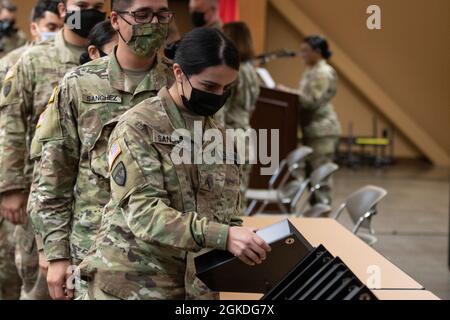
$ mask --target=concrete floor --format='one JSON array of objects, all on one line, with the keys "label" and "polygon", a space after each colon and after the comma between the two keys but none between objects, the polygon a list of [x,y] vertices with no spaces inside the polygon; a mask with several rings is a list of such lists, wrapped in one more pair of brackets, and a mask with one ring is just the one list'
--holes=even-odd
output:
[{"label": "concrete floor", "polygon": [[[450,300],[450,273],[448,265],[449,207],[449,192],[450,170],[431,168],[427,165],[417,164],[406,164],[378,170],[365,168],[356,170],[343,169],[335,176],[334,185],[334,202],[333,207],[337,207],[350,193],[368,184],[376,185],[385,188],[389,194],[379,206],[378,215],[374,217],[373,224],[379,240],[374,248],[440,298]],[[351,223],[347,214],[343,214],[339,220],[346,227],[351,228]]]}]

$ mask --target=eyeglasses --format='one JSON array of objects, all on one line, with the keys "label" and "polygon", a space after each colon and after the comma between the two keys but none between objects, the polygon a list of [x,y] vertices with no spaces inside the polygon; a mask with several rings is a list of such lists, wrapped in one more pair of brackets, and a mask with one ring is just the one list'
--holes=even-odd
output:
[{"label": "eyeglasses", "polygon": [[136,23],[140,24],[151,23],[156,15],[159,24],[167,24],[171,22],[174,15],[174,13],[170,11],[165,11],[153,12],[153,11],[149,9],[147,10],[141,10],[132,12],[124,11],[117,11],[118,14],[126,14],[131,15],[134,19]]}]

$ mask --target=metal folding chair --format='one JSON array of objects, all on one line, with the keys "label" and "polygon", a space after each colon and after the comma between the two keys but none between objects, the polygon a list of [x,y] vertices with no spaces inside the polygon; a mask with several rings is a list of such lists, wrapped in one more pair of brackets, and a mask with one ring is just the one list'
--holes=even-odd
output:
[{"label": "metal folding chair", "polygon": [[[287,207],[291,202],[293,198],[303,186],[304,182],[303,171],[306,158],[314,152],[310,147],[300,147],[289,154],[287,158],[282,160],[278,168],[270,179],[268,189],[249,189],[246,193],[246,198],[252,201],[244,214],[248,216],[260,213],[266,208],[268,204],[276,203],[283,213],[289,213],[292,209]],[[259,207],[255,212],[255,208],[259,205]],[[293,178],[295,180],[288,181]]]},{"label": "metal folding chair", "polygon": [[324,186],[326,186],[328,180],[334,173],[338,171],[339,167],[336,163],[327,163],[314,170],[308,180],[308,184],[310,185],[309,189],[302,190],[296,194],[294,201],[296,204],[300,202],[302,197],[304,196],[306,190],[310,191],[300,207],[300,209],[296,211],[297,216],[312,215],[322,215],[330,212],[331,210],[329,206],[325,205],[316,205],[306,212],[306,208],[309,204],[310,198],[319,190]]},{"label": "metal folding chair", "polygon": [[[377,206],[388,193],[385,189],[378,187],[369,185],[360,189],[349,196],[345,202],[332,214],[332,217],[337,220],[345,209],[349,214],[354,224],[352,232],[360,237],[365,242],[372,246],[377,242],[377,238],[371,224],[373,216],[377,215]],[[365,232],[360,232],[361,228],[367,231]]]}]

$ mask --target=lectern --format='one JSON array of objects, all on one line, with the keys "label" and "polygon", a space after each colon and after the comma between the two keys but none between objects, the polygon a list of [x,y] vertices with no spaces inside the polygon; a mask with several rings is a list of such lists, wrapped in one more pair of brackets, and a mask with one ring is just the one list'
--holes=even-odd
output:
[{"label": "lectern", "polygon": [[[292,151],[297,147],[298,110],[299,106],[299,99],[297,95],[278,90],[265,88],[261,88],[260,96],[257,102],[256,109],[252,117],[251,123],[252,127],[257,130],[262,129],[278,129],[280,134],[279,148],[280,156],[279,154],[280,161],[285,158]],[[260,176],[261,163],[253,166],[252,174],[250,180],[250,188],[255,189],[263,189],[267,188],[271,176]],[[269,154],[273,151],[269,149]],[[269,147],[272,145],[269,142]]]}]

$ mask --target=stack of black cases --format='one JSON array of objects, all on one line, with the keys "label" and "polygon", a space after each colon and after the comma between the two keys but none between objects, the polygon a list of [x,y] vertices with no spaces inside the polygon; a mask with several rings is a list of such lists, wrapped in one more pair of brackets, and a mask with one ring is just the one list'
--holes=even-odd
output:
[{"label": "stack of black cases", "polygon": [[272,248],[265,262],[253,267],[245,264],[228,252],[215,250],[202,255],[195,259],[197,277],[205,283],[211,290],[223,292],[264,293],[262,300],[377,300],[373,294],[338,257],[333,257],[325,247],[321,246],[314,248],[287,219],[257,232]]}]

